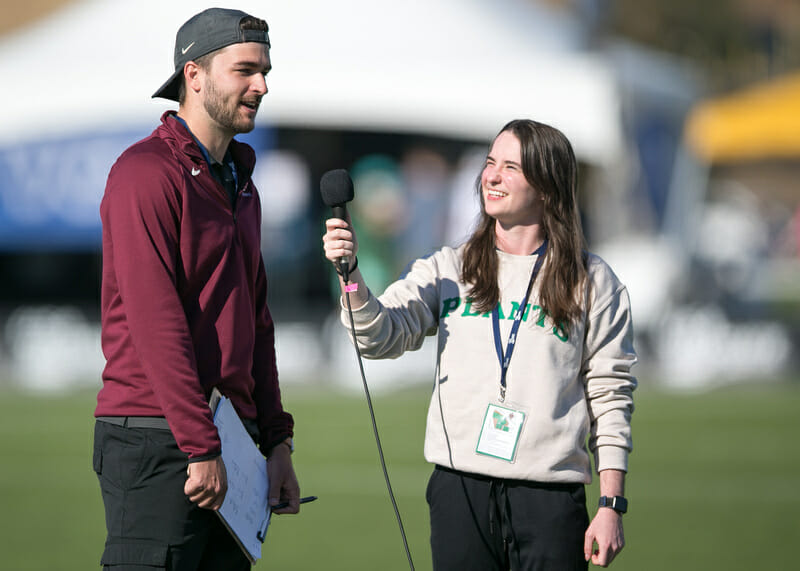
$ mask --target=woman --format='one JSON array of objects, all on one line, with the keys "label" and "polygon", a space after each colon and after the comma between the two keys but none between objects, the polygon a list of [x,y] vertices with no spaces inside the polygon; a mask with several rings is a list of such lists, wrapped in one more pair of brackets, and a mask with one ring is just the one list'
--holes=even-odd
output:
[{"label": "woman", "polygon": [[[577,205],[577,164],[571,145],[559,130],[530,120],[515,120],[504,126],[491,145],[478,185],[482,209],[479,225],[466,244],[456,249],[446,247],[411,264],[406,274],[377,298],[368,290],[357,268],[357,242],[354,230],[342,219],[329,219],[323,240],[326,257],[334,263],[346,256],[351,262],[350,282],[340,284],[350,291],[359,348],[367,358],[392,358],[421,346],[426,335],[437,335],[438,349],[435,383],[427,419],[424,457],[436,466],[428,485],[433,560],[435,570],[586,569],[588,560],[605,567],[623,547],[624,482],[631,443],[630,424],[636,380],[629,371],[635,360],[628,292],[603,260],[585,252]],[[593,453],[600,478],[601,506],[589,524],[584,487],[592,478],[589,450]]]}]

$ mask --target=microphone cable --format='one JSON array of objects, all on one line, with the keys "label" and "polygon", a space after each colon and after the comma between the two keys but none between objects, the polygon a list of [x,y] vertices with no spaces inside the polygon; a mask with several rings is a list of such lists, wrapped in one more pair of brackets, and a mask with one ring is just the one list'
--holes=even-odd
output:
[{"label": "microphone cable", "polygon": [[[356,335],[355,326],[350,297],[350,292],[345,289],[346,304],[347,306],[353,345],[355,349],[364,390],[372,424],[373,432],[379,454],[380,462],[389,495],[395,514],[399,528],[408,562],[411,571],[415,571],[402,520],[394,495],[384,457],[371,398],[366,379],[361,353],[358,347]],[[346,285],[349,280],[345,280]]]}]

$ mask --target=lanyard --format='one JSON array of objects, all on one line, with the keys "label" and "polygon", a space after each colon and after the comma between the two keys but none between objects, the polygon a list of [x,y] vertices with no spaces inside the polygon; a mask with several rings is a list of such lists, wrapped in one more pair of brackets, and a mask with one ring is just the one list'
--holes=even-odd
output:
[{"label": "lanyard", "polygon": [[492,321],[495,346],[499,362],[501,367],[500,388],[500,402],[504,402],[507,384],[506,377],[510,362],[516,343],[517,336],[522,317],[524,315],[533,284],[541,268],[546,250],[547,244],[547,239],[543,243],[533,254],[538,256],[533,268],[526,292],[516,313],[507,344],[505,354],[501,342],[499,322],[499,311],[497,305],[492,311]]}]

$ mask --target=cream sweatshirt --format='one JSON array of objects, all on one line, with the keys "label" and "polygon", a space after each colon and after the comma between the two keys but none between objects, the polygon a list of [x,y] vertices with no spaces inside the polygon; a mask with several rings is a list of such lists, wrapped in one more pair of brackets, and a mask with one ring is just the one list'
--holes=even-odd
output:
[{"label": "cream sweatshirt", "polygon": [[[397,358],[406,351],[419,349],[426,336],[437,335],[437,359],[433,390],[427,418],[424,453],[428,462],[463,471],[496,477],[548,482],[592,482],[589,449],[594,453],[596,470],[613,469],[627,471],[627,457],[632,448],[630,420],[633,409],[632,393],[637,383],[630,370],[636,361],[629,298],[626,289],[603,259],[590,254],[583,317],[564,331],[539,312],[538,278],[527,303],[508,370],[505,402],[499,402],[501,367],[495,347],[491,313],[477,313],[471,306],[466,285],[460,282],[463,247],[456,249],[446,247],[413,262],[399,280],[389,286],[378,299],[370,292],[367,303],[354,311],[358,345],[365,358]],[[475,452],[489,403],[520,410],[526,414],[513,462]],[[500,333],[504,353],[515,314],[526,290],[536,256],[518,256],[500,252]],[[349,319],[343,306],[341,320],[349,328]]]}]

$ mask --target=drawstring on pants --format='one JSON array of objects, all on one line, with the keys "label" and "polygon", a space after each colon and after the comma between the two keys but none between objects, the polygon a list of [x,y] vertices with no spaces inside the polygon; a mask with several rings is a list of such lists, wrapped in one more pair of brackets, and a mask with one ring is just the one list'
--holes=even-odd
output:
[{"label": "drawstring on pants", "polygon": [[511,523],[511,518],[510,503],[508,497],[506,484],[505,480],[492,478],[489,485],[489,502],[488,506],[489,522],[489,530],[491,535],[495,535],[495,529],[496,517],[500,521],[499,532],[502,536],[504,548],[511,564],[511,569],[519,569],[520,561],[518,544],[514,535],[513,527]]}]

